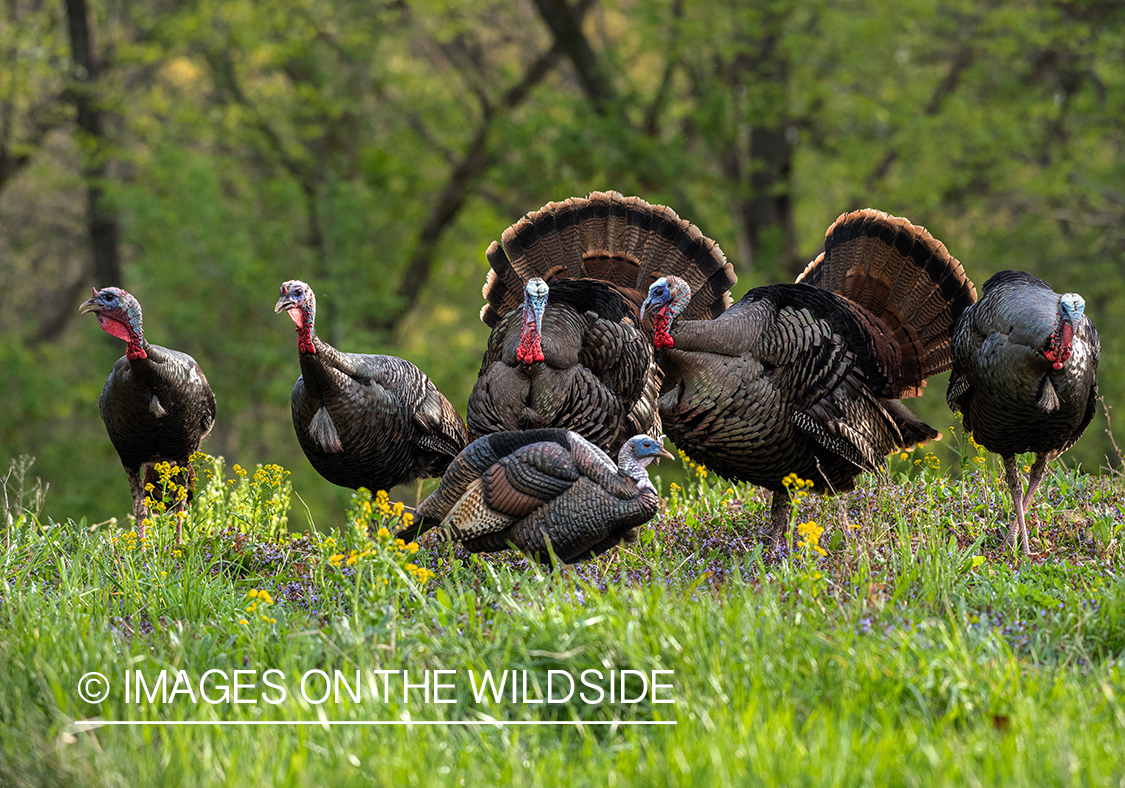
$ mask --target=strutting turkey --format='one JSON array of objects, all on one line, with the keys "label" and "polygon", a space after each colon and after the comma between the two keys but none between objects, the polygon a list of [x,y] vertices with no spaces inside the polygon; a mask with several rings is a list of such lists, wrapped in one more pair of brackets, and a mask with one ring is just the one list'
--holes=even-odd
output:
[{"label": "strutting turkey", "polygon": [[[953,369],[946,394],[950,409],[963,414],[963,425],[980,445],[1002,456],[1016,517],[1004,544],[1011,547],[1019,534],[1023,554],[1029,554],[1029,541],[1025,518],[1027,509],[1042,480],[1047,463],[1076,443],[1092,420],[1097,403],[1097,368],[1100,352],[1099,338],[1091,319],[1084,314],[1084,300],[1075,293],[1058,294],[1044,281],[1024,272],[1002,271],[986,281],[980,301],[964,311],[955,327],[952,341]],[[1029,474],[1027,489],[1024,493],[1015,455],[1024,452],[1037,453]]]},{"label": "strutting turkey", "polygon": [[[100,289],[93,288],[93,296],[81,305],[80,313],[94,312],[103,331],[127,343],[126,355],[116,361],[99,399],[100,412],[110,438],[128,475],[139,536],[145,539],[145,522],[149,515],[146,499],[146,485],[159,483],[153,467],[160,462],[168,462],[177,468],[175,479],[188,493],[175,502],[175,511],[182,511],[190,503],[194,485],[194,470],[189,460],[213,426],[216,412],[215,400],[207,379],[194,359],[185,353],[150,344],[144,337],[140,304],[134,296],[116,286]],[[182,542],[182,520],[177,518],[177,545]]]},{"label": "strutting turkey", "polygon": [[316,297],[309,285],[297,279],[282,283],[274,313],[285,311],[296,325],[301,373],[294,386],[291,399],[292,418],[300,445],[313,467],[330,483],[353,489],[384,490],[422,478],[440,475],[470,439],[457,411],[418,367],[395,356],[342,353],[318,337],[315,330]]},{"label": "strutting turkey", "polygon": [[487,301],[480,317],[493,330],[468,405],[468,430],[478,436],[496,432],[551,427],[574,430],[613,456],[634,433],[662,434],[656,407],[660,374],[652,359],[652,329],[641,325],[639,310],[649,284],[662,276],[677,275],[688,282],[696,295],[684,316],[693,319],[710,319],[723,312],[730,303],[729,289],[737,279],[718,246],[668,208],[614,192],[595,192],[586,197],[550,203],[511,226],[485,253],[491,267],[483,293]]},{"label": "strutting turkey", "polygon": [[925,229],[879,211],[868,209],[842,214],[826,232],[824,253],[810,264],[795,283],[755,288],[714,321],[680,320],[684,304],[695,297],[686,284],[671,277],[653,283],[643,308],[655,310],[660,362],[665,373],[659,408],[665,431],[681,450],[727,479],[749,482],[772,490],[771,537],[776,544],[788,524],[789,496],[783,481],[791,472],[812,481],[818,493],[852,490],[857,474],[882,468],[886,454],[938,437],[936,430],[920,421],[898,399],[919,394],[927,377],[950,368],[950,334],[956,320],[977,295],[959,263]]},{"label": "strutting turkey", "polygon": [[640,433],[623,444],[616,465],[600,448],[573,431],[549,428],[526,431],[499,432],[476,439],[451,463],[438,489],[422,502],[416,512],[416,521],[400,534],[407,541],[440,524],[451,538],[462,543],[472,552],[494,552],[512,545],[547,564],[552,550],[562,562],[573,563],[599,555],[622,541],[635,540],[635,528],[656,515],[660,501],[647,473],[646,465],[662,457],[673,457],[663,448],[661,439]]}]

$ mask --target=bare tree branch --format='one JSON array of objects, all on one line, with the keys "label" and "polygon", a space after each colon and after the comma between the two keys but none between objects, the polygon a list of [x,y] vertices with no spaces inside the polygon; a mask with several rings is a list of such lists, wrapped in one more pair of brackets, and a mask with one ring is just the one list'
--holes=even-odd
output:
[{"label": "bare tree branch", "polygon": [[[403,306],[402,310],[387,314],[379,326],[387,330],[393,330],[406,312],[415,305],[431,274],[433,259],[444,231],[453,223],[467,199],[474,180],[495,160],[488,152],[489,135],[496,118],[496,111],[486,109],[474,136],[463,156],[444,185],[423,225],[397,294]],[[498,108],[505,111],[513,109],[525,100],[534,86],[543,80],[558,59],[560,47],[557,42],[553,47],[530,64],[520,81],[504,93]]]},{"label": "bare tree branch", "polygon": [[582,30],[582,21],[586,10],[592,3],[578,3],[573,8],[564,0],[534,0],[544,21],[552,33],[561,53],[566,55],[574,65],[583,89],[597,113],[604,115],[609,114],[618,98],[612,81],[604,72],[599,58]]},{"label": "bare tree branch", "polygon": [[83,275],[74,280],[52,289],[49,297],[42,299],[45,308],[41,310],[37,330],[30,342],[32,346],[57,339],[76,314],[73,304],[79,300],[83,291],[88,295],[87,286],[88,282],[87,277]]},{"label": "bare tree branch", "polygon": [[35,153],[39,150],[50,133],[64,124],[64,113],[59,111],[59,106],[65,98],[64,94],[54,94],[31,107],[27,112],[27,125],[31,128],[26,135],[18,144],[20,152],[14,153],[16,145],[12,143],[15,135],[15,110],[11,101],[5,101],[0,107],[0,193],[31,161]]},{"label": "bare tree branch", "polygon": [[266,140],[269,148],[277,158],[278,163],[292,176],[302,183],[309,178],[308,168],[288,153],[279,135],[254,103],[245,93],[238,78],[229,48],[209,49],[204,52],[204,57],[211,67],[217,89],[236,104],[249,111],[253,126]]},{"label": "bare tree branch", "polygon": [[[678,47],[669,53],[660,84],[644,114],[642,129],[645,136],[656,137],[660,130],[658,124],[659,118],[665,107],[673,84],[673,79],[675,72],[681,65],[681,57]],[[672,5],[671,12],[673,19],[680,21],[683,16],[683,7],[682,0],[675,0]]]}]

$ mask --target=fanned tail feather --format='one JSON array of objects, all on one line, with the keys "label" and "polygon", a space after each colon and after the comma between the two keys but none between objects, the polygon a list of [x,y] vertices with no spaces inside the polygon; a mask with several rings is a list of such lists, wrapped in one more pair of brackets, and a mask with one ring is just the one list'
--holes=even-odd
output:
[{"label": "fanned tail feather", "polygon": [[553,202],[525,216],[505,230],[499,243],[494,242],[485,254],[492,269],[482,292],[487,302],[481,313],[481,320],[493,328],[503,315],[522,304],[524,284],[534,276],[549,282],[556,278],[589,278],[609,282],[627,294],[639,306],[650,284],[661,276],[677,275],[691,285],[693,297],[683,319],[703,319],[718,316],[731,304],[729,290],[738,280],[718,245],[668,207],[651,205],[637,197],[625,197],[616,192],[595,192],[584,198],[574,197],[561,202]]},{"label": "fanned tail feather", "polygon": [[880,317],[901,348],[901,375],[898,381],[901,397],[919,396],[927,378],[952,367],[951,330],[963,310],[976,301],[976,290],[958,261],[924,228],[872,208],[841,214],[826,233],[824,253],[808,265],[797,281],[840,294]]}]

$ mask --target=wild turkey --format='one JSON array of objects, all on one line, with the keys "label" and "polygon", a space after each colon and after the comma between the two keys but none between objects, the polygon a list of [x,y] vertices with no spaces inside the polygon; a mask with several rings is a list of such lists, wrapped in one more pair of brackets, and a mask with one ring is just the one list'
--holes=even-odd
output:
[{"label": "wild turkey", "polygon": [[691,293],[684,283],[670,277],[653,283],[643,308],[655,310],[660,361],[665,375],[658,409],[669,436],[687,455],[726,478],[754,483],[773,491],[770,535],[776,544],[788,523],[789,497],[783,481],[791,473],[812,481],[818,493],[852,490],[857,474],[882,468],[886,454],[939,436],[936,431],[916,418],[898,399],[919,394],[927,377],[950,367],[950,330],[976,294],[958,262],[927,231],[902,219],[869,209],[841,215],[826,233],[824,253],[808,266],[796,283],[756,287],[714,321],[677,321]]},{"label": "wild turkey", "polygon": [[438,489],[419,505],[415,523],[400,534],[408,541],[440,524],[451,538],[462,542],[471,552],[496,552],[512,544],[546,564],[550,562],[550,550],[563,562],[571,563],[597,556],[621,542],[635,539],[634,527],[649,521],[657,512],[659,499],[645,468],[651,461],[673,456],[662,447],[661,440],[642,434],[633,437],[621,447],[617,465],[599,448],[572,430],[540,429],[528,431],[498,432],[475,440],[451,463]]},{"label": "wild turkey", "polygon": [[[1058,294],[1044,281],[1024,272],[1002,271],[985,282],[981,301],[963,312],[952,335],[953,369],[946,395],[951,410],[963,413],[963,425],[980,445],[1002,456],[1016,517],[1004,545],[1013,546],[1018,531],[1024,555],[1030,553],[1025,513],[1042,479],[1047,463],[1075,444],[1093,419],[1097,398],[1097,368],[1100,352],[1099,337],[1090,318],[1084,315],[1084,299],[1075,293]],[[1024,494],[1016,457],[1021,452],[1036,452]]]},{"label": "wild turkey", "polygon": [[296,380],[291,397],[292,418],[300,445],[313,467],[330,483],[353,489],[384,490],[425,477],[440,475],[469,439],[459,413],[415,365],[394,356],[342,353],[319,338],[315,330],[316,299],[311,287],[300,280],[283,282],[274,313],[286,311],[296,326],[302,375]]},{"label": "wild turkey", "polygon": [[[128,476],[139,537],[145,539],[145,520],[150,516],[146,501],[146,485],[159,483],[153,467],[160,462],[168,462],[177,467],[176,479],[187,491],[186,498],[176,501],[175,510],[182,511],[190,502],[194,485],[194,470],[189,460],[213,426],[216,412],[215,400],[205,375],[192,357],[184,353],[151,344],[144,338],[141,307],[134,296],[117,287],[106,287],[100,291],[93,287],[93,296],[81,305],[80,313],[94,312],[102,329],[127,343],[126,355],[116,361],[99,398],[99,407],[104,424]],[[182,542],[182,521],[177,517],[176,544]]]},{"label": "wild turkey", "polygon": [[483,293],[487,303],[480,314],[483,322],[493,329],[468,406],[468,427],[475,436],[505,431],[552,427],[574,430],[613,456],[634,433],[662,434],[655,403],[659,388],[659,371],[652,362],[652,330],[641,326],[639,308],[649,284],[663,275],[677,275],[688,281],[697,294],[686,316],[704,320],[719,314],[730,304],[729,289],[737,279],[718,246],[669,209],[613,192],[595,192],[586,197],[550,203],[511,226],[485,252],[491,267]]}]

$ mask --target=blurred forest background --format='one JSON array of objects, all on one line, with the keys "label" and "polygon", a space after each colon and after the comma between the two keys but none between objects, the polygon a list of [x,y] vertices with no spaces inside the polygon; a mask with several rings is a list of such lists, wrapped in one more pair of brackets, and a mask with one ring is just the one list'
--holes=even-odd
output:
[{"label": "blurred forest background", "polygon": [[[281,463],[321,529],[341,521],[345,492],[316,476],[301,453],[291,425],[288,396],[299,371],[293,325],[272,311],[282,280],[302,277],[318,292],[318,333],[342,350],[396,354],[419,365],[462,412],[489,333],[478,320],[487,244],[520,216],[551,201],[609,188],[668,205],[718,241],[740,276],[736,297],[755,285],[789,281],[818,253],[826,229],[842,211],[874,206],[923,224],[959,258],[978,287],[997,269],[1023,268],[1084,296],[1102,335],[1101,393],[1125,425],[1124,335],[1114,321],[1125,312],[1125,5],[1118,0],[904,0],[894,4],[840,0],[465,0],[456,3],[354,0],[3,0],[0,18],[0,474],[21,454],[37,458],[31,472],[51,484],[44,515],[99,521],[131,511],[127,480],[98,416],[97,397],[122,346],[77,310],[92,286],[121,285],[139,297],[149,341],[190,352],[204,368],[218,400],[218,423],[203,449],[244,465]],[[1067,459],[1093,471],[1121,464],[1102,413]],[[944,375],[910,406],[948,434]]]}]

